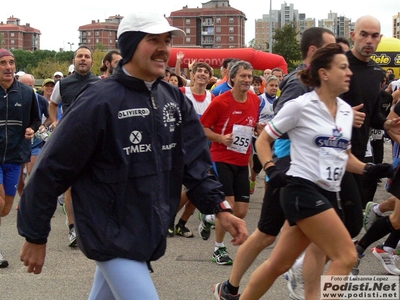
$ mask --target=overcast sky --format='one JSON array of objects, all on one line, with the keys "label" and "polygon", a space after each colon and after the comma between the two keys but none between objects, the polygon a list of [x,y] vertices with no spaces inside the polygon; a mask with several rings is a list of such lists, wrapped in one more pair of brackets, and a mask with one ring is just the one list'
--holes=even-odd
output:
[{"label": "overcast sky", "polygon": [[[208,1],[192,0],[175,0],[119,1],[113,2],[109,0],[77,0],[45,2],[41,7],[42,1],[20,0],[12,4],[2,6],[0,13],[0,21],[5,22],[9,16],[19,17],[22,26],[29,22],[31,27],[41,30],[41,49],[56,50],[62,48],[69,50],[70,46],[67,42],[74,43],[72,50],[76,49],[78,42],[78,28],[82,25],[90,24],[93,19],[102,22],[110,16],[118,14],[123,16],[137,10],[150,10],[169,16],[172,11],[179,10],[186,5],[190,8],[200,7]],[[392,36],[392,17],[400,11],[400,0],[392,0],[375,1],[367,0],[362,1],[336,0],[321,1],[309,0],[288,0],[287,5],[293,4],[299,13],[305,13],[307,18],[315,18],[317,23],[318,19],[325,19],[330,11],[343,15],[353,21],[364,15],[373,15],[381,21],[383,36]],[[269,0],[229,0],[231,7],[241,10],[247,17],[245,34],[246,44],[255,37],[254,26],[256,19],[261,19],[263,14],[269,14],[270,4]],[[272,0],[272,10],[279,10],[284,1]]]}]

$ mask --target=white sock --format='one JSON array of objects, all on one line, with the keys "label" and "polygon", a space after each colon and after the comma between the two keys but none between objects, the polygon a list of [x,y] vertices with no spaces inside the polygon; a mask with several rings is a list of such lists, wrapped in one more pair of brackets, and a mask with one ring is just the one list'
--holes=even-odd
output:
[{"label": "white sock", "polygon": [[213,224],[215,223],[215,216],[214,214],[210,214],[205,216],[205,221]]},{"label": "white sock", "polygon": [[388,253],[393,254],[395,249],[391,247],[385,246],[383,246],[383,250]]},{"label": "white sock", "polygon": [[380,210],[379,207],[379,203],[378,205],[374,205],[372,209],[373,209],[374,212],[379,216],[383,216],[383,214]]},{"label": "white sock", "polygon": [[219,248],[224,247],[225,247],[224,244],[224,242],[221,243],[215,242],[215,245],[214,252],[218,250]]},{"label": "white sock", "polygon": [[305,253],[304,251],[296,260],[292,267],[293,268],[301,269],[304,261]]}]

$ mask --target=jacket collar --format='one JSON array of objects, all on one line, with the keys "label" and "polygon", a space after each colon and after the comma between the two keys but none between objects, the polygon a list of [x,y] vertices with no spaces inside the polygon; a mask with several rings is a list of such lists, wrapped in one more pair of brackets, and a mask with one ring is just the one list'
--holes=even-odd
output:
[{"label": "jacket collar", "polygon": [[[122,62],[120,61],[117,66],[114,70],[112,75],[116,80],[129,89],[131,89],[135,90],[139,92],[149,92],[149,91],[144,81],[141,79],[127,75],[123,70],[122,67]],[[157,79],[153,83],[151,91],[156,91],[159,84],[162,79],[161,77]]]}]

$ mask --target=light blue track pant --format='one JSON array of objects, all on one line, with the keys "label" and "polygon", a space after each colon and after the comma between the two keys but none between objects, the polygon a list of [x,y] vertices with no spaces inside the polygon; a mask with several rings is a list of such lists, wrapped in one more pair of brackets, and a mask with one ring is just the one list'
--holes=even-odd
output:
[{"label": "light blue track pant", "polygon": [[93,285],[92,290],[89,296],[89,300],[109,300],[113,299],[122,300],[133,300],[138,299],[155,300],[159,300],[159,298],[148,269],[146,262],[137,261],[120,258],[116,258],[109,261],[102,262],[96,261],[97,265]]}]

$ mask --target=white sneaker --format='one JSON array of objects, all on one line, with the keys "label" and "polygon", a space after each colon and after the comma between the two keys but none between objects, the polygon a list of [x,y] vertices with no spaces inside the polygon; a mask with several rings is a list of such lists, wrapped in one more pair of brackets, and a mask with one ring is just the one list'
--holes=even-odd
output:
[{"label": "white sneaker", "polygon": [[290,294],[290,299],[297,300],[304,300],[304,282],[301,268],[296,268],[292,266],[292,268],[288,270],[285,274],[285,276],[288,281],[287,286],[289,290]]},{"label": "white sneaker", "polygon": [[361,260],[364,256],[364,254],[358,254],[358,257],[357,262],[353,267],[351,271],[351,275],[356,276],[360,275],[359,274],[359,266],[361,262]]},{"label": "white sneaker", "polygon": [[366,204],[364,217],[363,221],[363,225],[366,232],[378,218],[381,218],[374,212],[373,208],[378,204],[371,201]]},{"label": "white sneaker", "polygon": [[1,253],[0,251],[0,268],[4,268],[8,267],[8,261],[5,259],[4,258],[2,254]]},{"label": "white sneaker", "polygon": [[385,270],[391,274],[396,275],[400,275],[400,270],[396,265],[396,260],[399,260],[399,257],[394,253],[389,253],[384,250],[383,249],[381,245],[378,246],[371,249],[372,253],[381,263]]},{"label": "white sneaker", "polygon": [[71,247],[77,247],[77,240],[76,236],[75,227],[71,227],[73,228],[69,229],[69,241],[68,246]]}]

